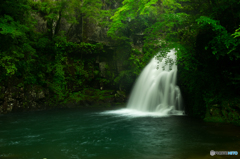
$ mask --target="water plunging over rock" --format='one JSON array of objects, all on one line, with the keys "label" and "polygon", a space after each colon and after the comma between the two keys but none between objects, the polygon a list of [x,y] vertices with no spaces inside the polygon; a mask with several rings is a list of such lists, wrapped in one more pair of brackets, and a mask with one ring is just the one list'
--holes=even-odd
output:
[{"label": "water plunging over rock", "polygon": [[[162,114],[183,114],[183,108],[181,103],[182,101],[181,93],[179,88],[176,84],[177,76],[177,67],[175,63],[171,66],[169,64],[165,65],[167,58],[163,58],[161,62],[154,57],[150,62],[143,70],[137,80],[131,93],[131,95],[127,105],[128,108],[146,112],[158,112]],[[175,51],[173,49],[166,55],[175,61],[176,59]]]}]

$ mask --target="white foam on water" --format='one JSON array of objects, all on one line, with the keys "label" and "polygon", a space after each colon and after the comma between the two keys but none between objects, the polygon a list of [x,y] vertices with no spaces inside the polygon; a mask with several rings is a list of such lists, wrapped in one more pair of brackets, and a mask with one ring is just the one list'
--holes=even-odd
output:
[{"label": "white foam on water", "polygon": [[112,115],[117,116],[134,117],[149,117],[147,116],[152,117],[167,117],[171,115],[182,115],[183,113],[183,111],[176,111],[171,113],[173,114],[169,114],[165,113],[168,111],[167,109],[165,110],[166,112],[162,111],[164,112],[146,112],[133,109],[126,108],[124,109],[119,109],[117,110],[105,111],[98,114],[103,115]]}]

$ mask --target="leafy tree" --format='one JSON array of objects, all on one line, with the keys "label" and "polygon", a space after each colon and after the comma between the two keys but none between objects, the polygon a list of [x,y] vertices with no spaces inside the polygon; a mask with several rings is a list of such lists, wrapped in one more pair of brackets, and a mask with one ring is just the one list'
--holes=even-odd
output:
[{"label": "leafy tree", "polygon": [[[36,56],[35,51],[31,45],[31,40],[30,33],[33,28],[34,22],[30,15],[30,7],[27,0],[13,1],[15,0],[4,0],[0,2],[1,7],[0,12],[0,38],[1,46],[0,53],[1,51],[0,58],[0,63],[1,69],[6,75],[10,76],[16,73],[17,69],[17,64],[20,60],[29,58],[30,57]],[[28,64],[32,62],[30,60]]]}]

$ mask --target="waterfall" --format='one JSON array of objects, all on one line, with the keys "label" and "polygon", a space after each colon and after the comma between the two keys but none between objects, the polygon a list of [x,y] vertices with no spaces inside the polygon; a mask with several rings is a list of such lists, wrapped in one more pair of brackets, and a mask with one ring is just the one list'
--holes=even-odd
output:
[{"label": "waterfall", "polygon": [[164,114],[183,114],[182,100],[181,93],[179,88],[176,84],[177,78],[177,65],[174,63],[172,66],[168,64],[166,65],[165,63],[169,58],[175,61],[176,59],[175,51],[172,50],[167,54],[167,58],[163,58],[162,61],[159,61],[156,56],[152,59],[148,65],[144,68],[137,80],[134,86],[127,104],[127,108],[144,112],[154,112]]}]

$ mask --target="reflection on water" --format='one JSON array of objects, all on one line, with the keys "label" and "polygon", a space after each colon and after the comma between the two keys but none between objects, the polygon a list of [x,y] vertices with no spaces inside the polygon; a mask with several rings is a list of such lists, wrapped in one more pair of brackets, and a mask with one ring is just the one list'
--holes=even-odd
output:
[{"label": "reflection on water", "polygon": [[0,116],[0,158],[37,159],[47,158],[68,159],[133,159],[137,158],[142,159],[185,159],[232,158],[237,158],[240,156],[210,156],[210,150],[221,151],[236,151],[240,152],[240,128],[236,126],[225,124],[205,123],[198,119],[191,118],[186,116],[169,116],[158,114],[146,114],[138,112],[134,112],[125,109],[114,111],[99,111],[71,109],[73,110],[60,110],[28,113],[10,114],[4,116]]}]

